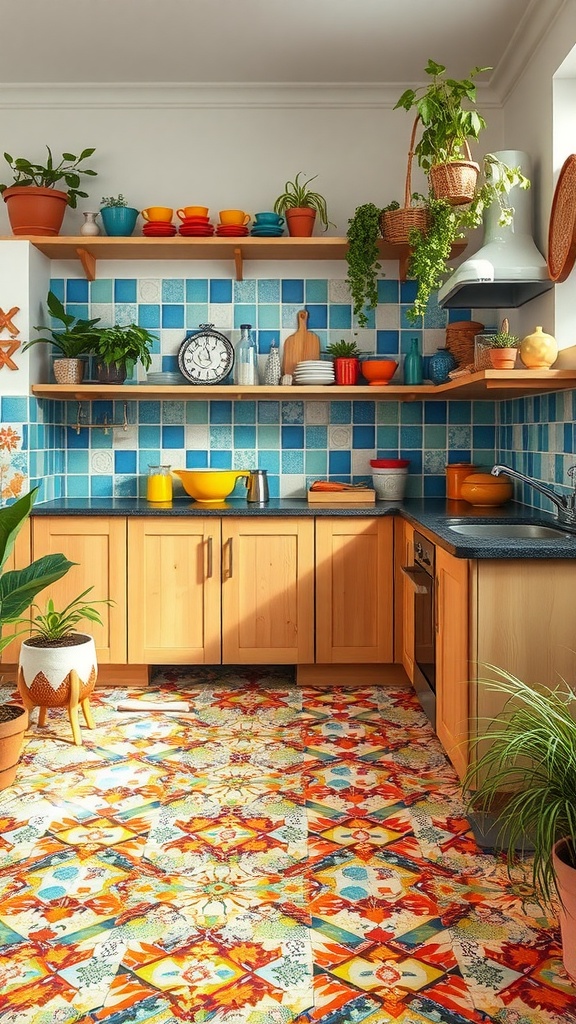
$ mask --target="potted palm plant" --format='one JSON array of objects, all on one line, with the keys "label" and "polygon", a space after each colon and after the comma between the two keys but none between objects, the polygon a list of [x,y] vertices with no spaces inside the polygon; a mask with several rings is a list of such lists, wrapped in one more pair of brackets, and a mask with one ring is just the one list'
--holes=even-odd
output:
[{"label": "potted palm plant", "polygon": [[85,362],[81,357],[89,355],[93,351],[99,332],[95,325],[100,322],[100,318],[88,320],[67,314],[63,305],[54,292],[48,291],[47,306],[51,317],[63,326],[52,329],[44,326],[35,326],[35,330],[48,333],[31,340],[23,346],[23,351],[39,343],[50,344],[62,353],[62,357],[54,359],[53,368],[56,381],[61,384],[80,383],[83,378]]},{"label": "potted palm plant", "polygon": [[[6,204],[13,235],[51,236],[59,234],[67,204],[72,209],[76,209],[78,197],[87,198],[89,194],[79,189],[81,175],[95,176],[97,172],[86,168],[80,168],[80,164],[95,152],[94,148],[84,149],[79,156],[64,152],[59,162],[55,164],[50,147],[46,146],[48,153],[46,164],[33,163],[25,158],[14,158],[8,153],[3,154],[13,173],[13,185],[0,184],[0,191]],[[67,190],[60,190],[55,187],[59,181],[64,181]]]},{"label": "potted palm plant", "polygon": [[554,687],[530,686],[504,670],[494,669],[496,678],[484,680],[485,685],[502,694],[505,701],[503,710],[488,729],[489,747],[469,768],[463,784],[470,793],[468,810],[473,814],[489,814],[496,808],[500,832],[497,842],[498,847],[506,847],[509,871],[518,865],[517,850],[529,843],[533,847],[532,882],[547,903],[558,895],[564,966],[571,979],[576,982],[576,696],[565,684]]},{"label": "potted palm plant", "polygon": [[141,362],[146,370],[151,366],[151,351],[155,338],[148,330],[133,324],[99,329],[94,350],[97,366],[98,380],[103,383],[122,384],[127,376],[131,376],[136,362]]},{"label": "potted palm plant", "polygon": [[[11,505],[0,508],[0,653],[14,640],[14,632],[2,636],[3,627],[17,622],[39,592],[65,575],[73,564],[62,554],[52,554],[41,557],[22,569],[6,570],[5,565],[13,549],[17,535],[29,515],[38,490],[36,488]],[[0,706],[0,790],[11,785],[15,777],[24,735],[28,722],[28,712],[18,704],[8,703]]]},{"label": "potted palm plant", "polygon": [[290,236],[307,237],[312,236],[317,213],[326,231],[331,223],[328,219],[326,200],[322,195],[308,188],[311,182],[315,180],[317,175],[300,183],[300,178],[303,172],[297,172],[294,181],[286,181],[283,194],[279,195],[274,204],[274,212],[285,215]]}]

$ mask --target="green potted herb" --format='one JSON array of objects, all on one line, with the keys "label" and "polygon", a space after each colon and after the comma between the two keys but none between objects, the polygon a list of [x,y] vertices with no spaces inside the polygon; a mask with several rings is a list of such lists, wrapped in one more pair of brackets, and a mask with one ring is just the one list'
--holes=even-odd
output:
[{"label": "green potted herb", "polygon": [[576,982],[576,696],[566,684],[553,687],[528,685],[504,670],[493,668],[496,678],[483,680],[484,685],[502,695],[504,706],[502,712],[492,721],[487,733],[488,747],[468,770],[463,783],[469,794],[469,812],[482,823],[484,816],[497,813],[496,825],[501,829],[496,845],[507,848],[507,859],[510,873],[518,866],[516,851],[529,842],[532,847],[531,872],[533,885],[547,902],[555,894],[559,896],[564,965],[569,976]]},{"label": "green potted herb", "polygon": [[347,279],[352,299],[354,313],[359,327],[365,327],[368,322],[365,308],[374,309],[378,302],[377,285],[378,272],[382,269],[379,260],[378,240],[380,236],[382,211],[373,202],[358,206],[348,222],[347,237],[348,244],[346,258],[348,266]]},{"label": "green potted herb", "polygon": [[[97,172],[79,166],[95,152],[94,148],[84,149],[78,157],[68,152],[63,153],[59,162],[55,164],[50,147],[46,146],[49,155],[45,165],[34,163],[25,158],[14,158],[8,153],[3,154],[13,173],[14,185],[0,184],[0,191],[6,204],[13,235],[57,235],[61,228],[66,206],[76,209],[78,197],[87,198],[89,194],[79,189],[81,175],[95,176]],[[60,190],[55,187],[59,181],[64,181],[67,190]]]},{"label": "green potted herb", "polygon": [[140,361],[145,369],[149,369],[151,362],[151,349],[156,338],[146,329],[133,324],[104,328],[99,331],[94,351],[96,359],[98,378],[101,383],[122,384],[127,376],[131,376],[136,363]]},{"label": "green potted herb", "polygon": [[347,341],[341,338],[339,341],[330,343],[326,349],[326,353],[332,357],[334,362],[335,379],[336,385],[357,385],[359,374],[359,361],[360,351],[357,345],[354,341]]},{"label": "green potted herb", "polygon": [[100,332],[96,326],[101,318],[87,320],[67,314],[62,303],[53,292],[49,291],[47,301],[48,310],[52,318],[63,326],[52,328],[37,325],[34,329],[45,333],[32,339],[23,346],[23,351],[39,343],[50,344],[62,353],[62,357],[54,359],[53,368],[56,381],[63,384],[81,382],[84,374],[84,361],[81,356],[89,355],[94,349]]},{"label": "green potted herb", "polygon": [[326,231],[331,223],[328,219],[326,200],[322,195],[308,188],[311,182],[317,179],[317,175],[300,183],[300,178],[303,172],[298,172],[293,181],[286,181],[284,191],[276,200],[274,204],[274,213],[285,215],[290,236],[307,237],[312,236],[317,213]]},{"label": "green potted herb", "polygon": [[134,230],[139,212],[136,208],[129,207],[124,195],[120,194],[116,197],[102,197],[100,214],[107,236],[131,236]]}]

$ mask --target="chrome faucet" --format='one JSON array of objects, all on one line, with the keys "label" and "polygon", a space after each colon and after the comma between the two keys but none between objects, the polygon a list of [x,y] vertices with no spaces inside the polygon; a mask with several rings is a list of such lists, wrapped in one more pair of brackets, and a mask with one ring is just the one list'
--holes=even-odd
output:
[{"label": "chrome faucet", "polygon": [[558,522],[567,528],[576,531],[576,484],[574,478],[576,471],[576,464],[568,467],[567,474],[571,477],[573,488],[572,494],[566,495],[559,494],[553,489],[515,470],[504,465],[495,465],[491,471],[492,475],[498,476],[504,473],[527,484],[545,496],[556,506]]}]

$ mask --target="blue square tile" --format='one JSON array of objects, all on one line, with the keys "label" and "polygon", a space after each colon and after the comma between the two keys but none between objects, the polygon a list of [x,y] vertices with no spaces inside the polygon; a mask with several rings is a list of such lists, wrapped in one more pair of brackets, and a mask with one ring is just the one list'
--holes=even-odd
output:
[{"label": "blue square tile", "polygon": [[210,403],[209,418],[209,422],[212,424],[232,424],[232,402],[215,400]]},{"label": "blue square tile", "polygon": [[257,413],[258,423],[265,424],[278,424],[280,421],[280,402],[276,401],[259,401],[257,407]]},{"label": "blue square tile", "polygon": [[232,453],[230,449],[210,451],[210,468],[228,469],[232,469]]},{"label": "blue square tile", "polygon": [[257,319],[257,310],[255,305],[245,304],[236,304],[234,307],[234,328],[239,329],[242,324],[250,324],[252,327],[256,325]]},{"label": "blue square tile", "polygon": [[114,303],[135,303],[137,300],[137,279],[116,279],[114,282]]},{"label": "blue square tile", "polygon": [[75,475],[66,477],[66,496],[73,498],[85,498],[89,497],[89,491],[90,477],[87,475]]},{"label": "blue square tile", "polygon": [[150,304],[140,303],[138,306],[138,325],[148,329],[160,328],[160,304]]},{"label": "blue square tile", "polygon": [[328,326],[328,306],[319,304],[307,304],[308,316],[308,321],[307,326],[309,330],[326,329]]},{"label": "blue square tile", "polygon": [[271,305],[260,304],[258,307],[258,325],[259,329],[279,330],[280,326],[280,308],[279,304]]},{"label": "blue square tile", "polygon": [[337,474],[342,475],[349,475],[351,471],[351,455],[350,451],[337,450],[339,451],[329,451],[328,456],[328,469],[329,475]]},{"label": "blue square tile", "polygon": [[350,304],[336,303],[332,303],[329,307],[329,327],[333,329],[350,329],[352,325],[352,308]]},{"label": "blue square tile", "polygon": [[80,280],[69,279],[66,284],[66,303],[89,303],[89,281],[78,279]]},{"label": "blue square tile", "polygon": [[[66,302],[66,312],[71,315],[81,319],[89,319],[90,315],[88,302],[84,303],[74,303]],[[53,324],[60,329],[62,325],[59,321],[56,321],[51,318]]]},{"label": "blue square tile", "polygon": [[330,402],[330,422],[334,424],[350,424],[352,421],[352,403],[348,401],[339,401],[338,400]]},{"label": "blue square tile", "polygon": [[90,303],[113,303],[113,283],[112,279],[96,279],[90,283]]},{"label": "blue square tile", "polygon": [[257,300],[256,289],[256,281],[252,279],[247,280],[237,281],[233,281],[233,301],[236,303],[255,304]]},{"label": "blue square tile", "polygon": [[424,421],[426,424],[441,423],[446,423],[447,419],[447,403],[444,401],[424,401]]},{"label": "blue square tile", "polygon": [[256,402],[252,401],[236,401],[233,406],[234,423],[253,424],[256,422]]},{"label": "blue square tile", "polygon": [[210,447],[211,451],[215,449],[231,451],[232,447],[232,429],[231,425],[211,425],[209,429]]},{"label": "blue square tile", "polygon": [[448,322],[452,323],[460,321],[471,321],[472,318],[471,309],[464,309],[450,308],[448,311]]},{"label": "blue square tile", "polygon": [[404,304],[412,304],[416,297],[418,284],[416,280],[408,280],[400,282],[400,302]]},{"label": "blue square tile", "polygon": [[487,425],[481,426],[473,426],[472,431],[472,441],[474,449],[493,449],[495,446],[495,428]]},{"label": "blue square tile", "polygon": [[305,281],[305,294],[306,304],[315,303],[327,303],[328,299],[328,282],[324,279],[309,279]]},{"label": "blue square tile", "polygon": [[89,474],[89,454],[87,450],[68,450],[66,453],[66,470],[67,474]]},{"label": "blue square tile", "polygon": [[282,404],[281,416],[282,414],[282,422],[286,424],[304,424],[304,403],[301,401],[285,401]]},{"label": "blue square tile", "polygon": [[167,303],[171,304],[178,303],[184,303],[185,299],[185,284],[183,279],[173,279],[169,278],[161,281],[161,300],[163,304]]},{"label": "blue square tile", "polygon": [[444,497],[446,492],[446,483],[445,476],[425,475],[423,482],[423,493],[425,497]]},{"label": "blue square tile", "polygon": [[352,404],[352,418],[354,423],[361,424],[375,424],[375,416],[376,404],[372,401],[354,401]]},{"label": "blue square tile", "polygon": [[353,426],[352,433],[352,445],[353,449],[375,449],[375,426]]},{"label": "blue square tile", "polygon": [[236,449],[255,448],[256,446],[256,429],[255,425],[244,425],[240,424],[234,426],[233,433],[233,444]]},{"label": "blue square tile", "polygon": [[287,425],[282,427],[281,434],[281,444],[283,449],[289,448],[292,449],[303,449],[304,445],[304,426],[291,426]]},{"label": "blue square tile", "polygon": [[200,303],[194,303],[192,304],[187,304],[185,308],[185,327],[193,333],[195,333],[200,329],[200,325],[209,322],[209,310],[208,303],[204,304]]},{"label": "blue square tile", "polygon": [[190,401],[186,402],[185,415],[186,423],[203,424],[207,424],[209,419],[209,404],[207,401]]},{"label": "blue square tile", "polygon": [[70,430],[67,435],[67,447],[70,449],[88,449],[90,446],[90,431],[85,428],[81,428],[79,432],[75,430]]},{"label": "blue square tile", "polygon": [[415,425],[402,425],[400,428],[400,445],[403,449],[410,448],[421,448],[423,443],[423,430],[422,426],[413,424]]},{"label": "blue square tile", "polygon": [[301,305],[304,301],[304,281],[301,279],[283,279],[281,283],[281,299],[282,303],[296,304]]},{"label": "blue square tile", "polygon": [[281,459],[282,473],[287,474],[299,474],[304,473],[304,450],[288,450],[284,449],[281,454]]},{"label": "blue square tile", "polygon": [[184,314],[184,304],[175,304],[171,305],[163,304],[161,311],[161,319],[162,327],[168,329],[183,329],[185,325]]},{"label": "blue square tile", "polygon": [[391,425],[389,426],[378,426],[376,434],[378,453],[378,457],[389,457],[382,454],[383,450],[396,451],[399,445],[399,427]]},{"label": "blue square tile", "polygon": [[456,424],[469,424],[471,421],[471,403],[464,401],[451,401],[448,405],[448,422]]},{"label": "blue square tile", "polygon": [[399,283],[397,280],[387,279],[377,280],[377,286],[378,302],[384,304],[397,304],[399,300]]},{"label": "blue square tile", "polygon": [[161,449],[161,437],[160,426],[152,425],[140,425],[138,428],[138,443],[140,449]]},{"label": "blue square tile", "polygon": [[257,291],[258,303],[273,303],[278,304],[280,301],[280,281],[277,279],[262,279],[257,282]]},{"label": "blue square tile", "polygon": [[221,303],[232,303],[232,280],[212,279],[209,283],[209,301],[214,304]]},{"label": "blue square tile", "polygon": [[136,302],[132,303],[126,303],[116,302],[114,310],[114,319],[116,324],[123,326],[136,322],[138,314],[138,308]]},{"label": "blue square tile", "polygon": [[257,333],[257,342],[258,352],[261,354],[268,354],[273,343],[279,348],[279,330],[259,330]]},{"label": "blue square tile", "polygon": [[1,400],[1,421],[5,423],[9,422],[16,423],[23,423],[28,421],[28,398],[19,396],[3,396]]},{"label": "blue square tile", "polygon": [[176,372],[178,369],[178,361],[177,356],[161,356],[161,368],[162,372]]},{"label": "blue square tile", "polygon": [[208,468],[208,452],[204,450],[186,450],[186,468],[190,469],[199,468]]},{"label": "blue square tile", "polygon": [[93,475],[90,479],[90,495],[93,497],[113,497],[113,477],[109,475]]},{"label": "blue square tile", "polygon": [[400,350],[400,332],[393,330],[378,330],[376,333],[376,351],[378,355],[397,356]]},{"label": "blue square tile", "polygon": [[170,425],[161,427],[161,447],[164,449],[183,449],[185,446],[185,439],[184,426],[174,425]]},{"label": "blue square tile", "polygon": [[114,473],[131,474],[137,473],[137,455],[136,451],[114,451]]},{"label": "blue square tile", "polygon": [[422,423],[423,417],[423,406],[422,402],[407,402],[405,403],[399,404],[400,414],[400,421],[404,424]]},{"label": "blue square tile", "polygon": [[187,279],[185,283],[185,299],[186,303],[193,304],[197,303],[204,304],[208,302],[209,294],[209,284],[207,279]]},{"label": "blue square tile", "polygon": [[258,449],[258,467],[264,469],[269,473],[278,474],[280,471],[280,454],[279,450]]},{"label": "blue square tile", "polygon": [[326,449],[328,445],[328,431],[326,426],[318,425],[313,425],[305,427],[305,443],[306,449]]},{"label": "blue square tile", "polygon": [[65,283],[64,279],[58,279],[52,278],[50,281],[50,288],[62,303],[66,302],[65,301]]},{"label": "blue square tile", "polygon": [[410,462],[409,469],[409,474],[417,474],[422,472],[422,451],[417,449],[401,448],[400,451],[400,458],[406,459]]}]

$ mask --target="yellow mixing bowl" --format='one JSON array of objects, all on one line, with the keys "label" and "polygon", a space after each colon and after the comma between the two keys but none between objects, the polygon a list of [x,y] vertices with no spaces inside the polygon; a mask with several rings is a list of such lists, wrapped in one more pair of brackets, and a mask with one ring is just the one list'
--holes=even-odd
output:
[{"label": "yellow mixing bowl", "polygon": [[239,477],[249,477],[249,470],[195,469],[193,470],[175,470],[171,471],[181,480],[186,492],[198,502],[205,504],[211,504],[221,502],[232,493]]}]

